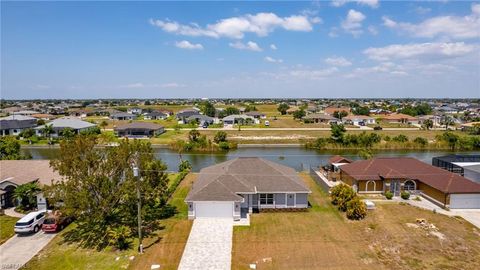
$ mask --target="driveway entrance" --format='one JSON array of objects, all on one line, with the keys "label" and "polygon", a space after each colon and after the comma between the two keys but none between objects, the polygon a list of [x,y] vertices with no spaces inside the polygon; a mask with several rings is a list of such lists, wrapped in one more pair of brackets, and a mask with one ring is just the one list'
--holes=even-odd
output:
[{"label": "driveway entrance", "polygon": [[227,270],[231,269],[231,252],[232,248],[233,218],[196,218],[193,223],[193,225],[178,269],[181,270],[204,269]]}]

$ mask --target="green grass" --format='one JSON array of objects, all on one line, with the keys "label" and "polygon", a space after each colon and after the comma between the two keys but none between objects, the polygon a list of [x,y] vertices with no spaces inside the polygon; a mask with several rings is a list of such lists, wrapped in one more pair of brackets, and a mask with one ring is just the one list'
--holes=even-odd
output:
[{"label": "green grass", "polygon": [[4,243],[5,242],[11,237],[15,234],[14,231],[14,226],[18,219],[19,218],[4,215],[0,215],[0,244]]},{"label": "green grass", "polygon": [[[170,203],[177,208],[178,213],[174,217],[160,221],[164,228],[156,233],[157,235],[144,239],[144,246],[148,247],[145,254],[141,255],[141,259],[129,260],[130,256],[139,256],[135,248],[124,251],[120,251],[109,248],[99,251],[92,249],[81,248],[74,244],[69,244],[64,242],[63,234],[69,230],[73,229],[76,224],[72,224],[57,236],[39,253],[30,261],[27,264],[24,269],[39,270],[88,269],[102,270],[117,269],[149,269],[150,265],[158,261],[159,253],[165,252],[165,255],[161,255],[162,269],[176,269],[187,238],[190,231],[191,222],[186,220],[187,214],[187,206],[184,201],[195,175],[187,175],[173,195]],[[173,181],[177,174],[169,174],[169,186]],[[135,240],[132,246],[137,247],[139,242]],[[3,221],[2,223],[2,234],[3,232]],[[172,257],[172,253],[177,255]],[[168,268],[164,268],[164,263]]]}]

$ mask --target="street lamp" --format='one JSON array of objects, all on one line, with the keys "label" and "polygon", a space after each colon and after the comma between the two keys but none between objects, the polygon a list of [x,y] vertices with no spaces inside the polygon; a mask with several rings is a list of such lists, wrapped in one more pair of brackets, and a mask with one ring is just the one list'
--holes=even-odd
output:
[{"label": "street lamp", "polygon": [[142,234],[142,229],[141,210],[141,199],[140,186],[139,169],[134,162],[133,167],[133,175],[136,179],[137,181],[136,185],[137,193],[137,214],[138,228],[139,248],[139,253],[141,254],[143,253]]}]

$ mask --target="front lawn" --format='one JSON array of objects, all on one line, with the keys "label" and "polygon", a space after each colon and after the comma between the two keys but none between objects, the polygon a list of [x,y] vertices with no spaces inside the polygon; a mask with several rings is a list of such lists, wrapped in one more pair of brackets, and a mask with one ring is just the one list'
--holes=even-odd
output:
[{"label": "front lawn", "polygon": [[[331,205],[327,196],[313,181],[308,175],[302,174],[302,177],[313,191],[309,200],[313,207],[308,212],[288,213],[268,213],[254,214],[251,218],[251,227],[234,227],[232,261],[233,269],[248,269],[250,263],[257,263],[257,269],[315,269],[320,268],[343,269],[476,269],[480,263],[480,231],[464,220],[437,214],[410,206],[393,203],[377,204],[377,209],[369,212],[367,218],[361,221],[349,221]],[[438,231],[415,227],[417,217],[425,220],[437,227]]]},{"label": "front lawn", "polygon": [[[57,236],[25,266],[25,269],[45,270],[76,269],[96,269],[100,270],[113,269],[150,269],[151,264],[161,264],[163,269],[176,269],[178,265],[191,228],[192,222],[186,219],[187,213],[186,205],[183,201],[187,194],[195,175],[189,174],[181,183],[173,195],[169,203],[177,208],[178,213],[173,217],[161,221],[162,228],[156,237],[144,239],[145,253],[141,256],[137,253],[136,248],[125,251],[116,251],[110,248],[100,251],[89,249],[80,248],[74,244],[65,244],[62,234],[71,228],[74,224],[70,225],[66,230]],[[134,241],[134,246],[138,247],[138,241]],[[135,256],[134,260],[130,260],[130,256]]]},{"label": "front lawn", "polygon": [[14,231],[14,226],[17,221],[19,218],[7,216],[8,215],[0,215],[0,244],[2,244],[5,242],[15,234]]}]

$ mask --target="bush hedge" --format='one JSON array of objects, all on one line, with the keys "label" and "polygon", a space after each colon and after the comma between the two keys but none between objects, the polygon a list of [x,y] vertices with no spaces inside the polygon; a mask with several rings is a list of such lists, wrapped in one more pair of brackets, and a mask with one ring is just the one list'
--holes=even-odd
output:
[{"label": "bush hedge", "polygon": [[386,191],[385,193],[385,197],[389,200],[391,200],[393,197],[393,193],[390,191]]},{"label": "bush hedge", "polygon": [[410,193],[406,191],[402,191],[401,194],[401,198],[405,200],[408,200],[410,196]]},{"label": "bush hedge", "polygon": [[357,197],[355,197],[347,203],[346,215],[348,219],[357,220],[364,219],[367,213],[367,211],[366,204]]}]

